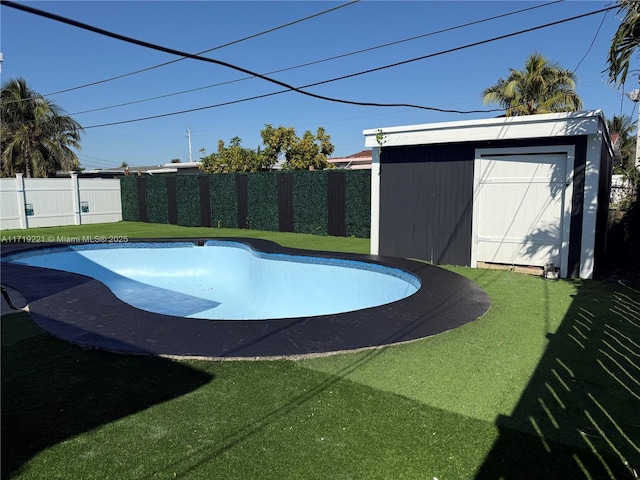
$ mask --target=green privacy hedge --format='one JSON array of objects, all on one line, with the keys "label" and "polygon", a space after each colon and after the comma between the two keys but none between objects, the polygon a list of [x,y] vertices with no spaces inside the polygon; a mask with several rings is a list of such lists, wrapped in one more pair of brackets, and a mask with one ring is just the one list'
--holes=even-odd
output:
[{"label": "green privacy hedge", "polygon": [[178,175],[175,177],[176,189],[177,217],[177,225],[190,226],[200,226],[200,201],[199,194],[198,175]]},{"label": "green privacy hedge", "polygon": [[137,188],[137,177],[126,176],[121,178],[120,182],[121,190],[121,194],[122,216],[124,221],[138,221],[140,218],[138,205]]},{"label": "green privacy hedge", "polygon": [[237,207],[236,184],[236,174],[217,174],[215,175],[210,175],[210,195],[212,218],[212,226],[219,228],[237,228]]},{"label": "green privacy hedge", "polygon": [[151,223],[169,223],[168,208],[168,200],[166,184],[166,178],[161,175],[151,176],[145,177],[146,187],[146,199],[148,222]]},{"label": "green privacy hedge", "polygon": [[272,231],[279,231],[278,193],[277,176],[269,172],[256,172],[248,174],[248,189],[247,193],[248,207],[249,228],[257,230]]},{"label": "green privacy hedge", "polygon": [[352,236],[360,238],[370,238],[370,229],[371,185],[371,172],[365,169],[350,171],[346,177],[346,216],[347,236]]},{"label": "green privacy hedge", "polygon": [[[218,174],[208,175],[208,195],[211,213],[211,224],[213,228],[239,228],[239,202],[245,202],[249,229],[279,231],[281,215],[293,215],[293,232],[328,235],[328,175],[345,174],[345,219],[347,235],[368,239],[370,232],[370,170],[354,170],[337,172],[320,171],[270,172],[260,172],[245,174],[247,182],[246,190],[237,187],[238,174]],[[200,226],[202,221],[202,203],[207,196],[200,191],[199,175],[175,175],[175,205],[170,206],[166,175],[156,175],[141,177],[121,177],[121,192],[123,220],[138,221],[144,218],[140,209],[138,189],[140,182],[144,182],[146,209],[146,220],[151,223],[169,223],[169,212],[172,207],[177,214],[177,224],[187,226]],[[293,212],[280,211],[279,197],[278,174],[292,175],[292,190],[288,191],[293,203]]]},{"label": "green privacy hedge", "polygon": [[294,232],[299,233],[308,233],[320,235],[327,235],[328,228],[327,189],[328,180],[326,171],[319,171],[301,172],[297,171],[292,173],[293,177],[293,208]]}]

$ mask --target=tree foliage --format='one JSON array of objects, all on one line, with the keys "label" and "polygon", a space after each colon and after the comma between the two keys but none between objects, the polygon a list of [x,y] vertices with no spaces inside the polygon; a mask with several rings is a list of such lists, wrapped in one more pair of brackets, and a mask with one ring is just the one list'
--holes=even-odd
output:
[{"label": "tree foliage", "polygon": [[59,106],[31,89],[24,78],[12,79],[3,84],[0,96],[0,153],[2,164],[2,176],[11,176],[21,172],[27,177],[44,177],[53,176],[59,170],[67,171],[80,169],[77,156],[72,149],[80,150],[80,141],[83,130],[80,124],[65,114]]},{"label": "tree foliage", "polygon": [[281,126],[275,128],[268,123],[260,133],[265,149],[253,149],[242,147],[240,137],[234,137],[227,148],[222,140],[218,140],[218,148],[217,152],[201,158],[201,169],[209,173],[233,173],[263,171],[272,169],[279,162],[283,161],[282,168],[292,170],[305,170],[314,169],[319,170],[334,167],[327,160],[334,150],[330,137],[326,132],[323,127],[319,127],[315,135],[307,130],[300,139],[297,135],[294,128]]},{"label": "tree foliage", "polygon": [[264,153],[268,158],[270,163],[273,165],[280,161],[287,151],[289,151],[298,140],[294,128],[281,126],[274,128],[271,124],[266,124],[264,129],[260,133],[264,147],[265,145]]},{"label": "tree foliage", "polygon": [[236,136],[230,140],[228,148],[223,141],[219,139],[217,152],[201,158],[201,169],[209,173],[230,173],[253,172],[267,170],[272,166],[265,163],[266,157],[258,150],[242,147],[242,142],[241,138]]},{"label": "tree foliage", "polygon": [[637,126],[635,121],[628,115],[615,116],[611,119],[607,119],[607,125],[610,133],[619,135],[618,142],[620,153],[620,158],[614,166],[614,173],[625,175],[636,184],[637,177],[636,160],[635,156],[636,152],[636,137],[635,133]]},{"label": "tree foliage", "polygon": [[265,149],[271,159],[279,160],[284,158],[283,168],[289,170],[320,170],[334,167],[326,160],[333,153],[335,146],[331,143],[331,139],[322,126],[318,128],[315,135],[309,130],[305,131],[301,138],[297,137],[294,128],[280,126],[276,128],[267,123],[261,133]]},{"label": "tree foliage", "polygon": [[575,91],[575,74],[569,70],[561,68],[558,64],[550,63],[541,53],[535,52],[526,59],[523,70],[510,69],[510,75],[506,78],[499,78],[496,84],[483,91],[483,104],[494,103],[501,105],[505,110],[505,116],[515,116],[581,110],[583,105],[581,100]]},{"label": "tree foliage", "polygon": [[618,16],[623,18],[618,27],[612,39],[607,59],[609,78],[609,82],[621,85],[625,83],[629,71],[631,58],[636,50],[640,45],[640,2],[637,0],[619,0]]}]

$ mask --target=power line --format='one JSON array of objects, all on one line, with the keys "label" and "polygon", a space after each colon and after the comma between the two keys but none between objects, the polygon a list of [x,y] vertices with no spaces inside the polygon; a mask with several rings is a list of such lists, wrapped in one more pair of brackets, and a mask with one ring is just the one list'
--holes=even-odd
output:
[{"label": "power line", "polygon": [[[604,14],[602,19],[587,50],[583,57],[581,59],[573,70],[573,73],[575,73],[586,58],[590,52],[597,38],[607,16],[608,12],[607,10]],[[611,4],[611,2],[608,3]]]},{"label": "power line", "polygon": [[[462,113],[474,113],[487,112],[476,110],[463,112],[403,103],[389,103],[361,102],[334,98],[306,91],[286,83],[233,64],[223,61],[193,54],[126,36],[97,27],[21,4],[8,0],[1,0],[1,4],[36,15],[73,26],[105,36],[150,49],[178,56],[211,63],[239,71],[296,92],[306,96],[330,102],[363,106],[392,107],[406,107],[443,112]],[[367,72],[362,72],[348,76],[360,75]],[[390,67],[379,67],[377,70]],[[334,81],[339,79],[329,80]]]},{"label": "power line", "polygon": [[358,76],[419,61],[477,46],[509,38],[526,33],[531,32],[583,18],[617,8],[617,6],[611,6],[605,8],[568,18],[533,27],[503,35],[457,47],[452,48],[435,53],[422,56],[382,66],[343,76],[313,85],[317,85]]},{"label": "power line", "polygon": [[[106,36],[111,38],[154,50],[178,56],[211,63],[232,69],[258,78],[304,95],[321,100],[350,105],[384,107],[404,107],[441,112],[466,114],[471,113],[483,113],[492,112],[498,110],[453,110],[403,103],[392,103],[362,102],[351,100],[340,99],[305,91],[299,88],[242,67],[219,60],[195,55],[112,32],[90,25],[8,0],[2,0],[1,3],[10,7]],[[617,7],[610,6],[605,8],[587,13],[507,34],[449,49],[440,52],[422,56],[363,71],[316,83],[309,86],[314,86],[358,76],[406,64],[484,44],[508,38],[575,20],[607,11]],[[119,123],[127,123],[140,120],[129,120]],[[187,111],[172,113],[176,115]],[[192,111],[205,109],[201,107]],[[239,103],[237,101],[225,103]],[[251,98],[263,98],[261,96]],[[276,92],[272,95],[283,92]],[[92,126],[87,128],[97,128]]]},{"label": "power line", "polygon": [[[361,0],[353,0],[349,2],[305,17],[258,33],[254,34],[205,50],[199,52],[193,55],[199,55],[220,49],[273,32],[320,16],[351,5],[359,2]],[[105,79],[49,93],[43,95],[47,96],[51,96],[105,83],[141,73],[165,66],[182,61],[190,57],[185,56],[183,57],[134,71]]]},{"label": "power line", "polygon": [[[299,89],[308,88],[365,74],[415,61],[433,57],[487,43],[555,25],[582,18],[609,10],[615,7],[610,7],[604,9],[557,21],[485,40],[446,50],[404,61],[351,74],[298,87]],[[292,89],[288,89],[266,94],[216,104],[207,106],[135,119],[90,126],[84,128],[96,128],[159,118],[226,106],[264,98],[288,92]],[[417,108],[421,108],[446,113],[458,113],[462,114],[475,113],[488,113],[502,111],[505,109],[475,110],[470,110],[466,111],[418,106],[407,104],[380,104],[361,102],[354,102],[358,105],[369,106],[387,106]],[[355,103],[348,101],[342,101],[339,103]]]},{"label": "power line", "polygon": [[387,47],[439,34],[448,32],[505,17],[558,3],[561,3],[565,0],[555,0],[550,2],[494,16],[439,30],[383,44],[339,55],[289,68],[276,71],[269,73],[278,73],[284,71],[334,60]]},{"label": "power line", "polygon": [[91,163],[99,167],[112,167],[114,162],[111,160],[104,159],[87,155],[80,153],[77,154],[77,155],[80,161],[83,161],[83,157],[87,159],[86,161]]},{"label": "power line", "polygon": [[[391,42],[334,56],[264,73],[263,75],[270,75],[284,72],[322,63],[384,48],[435,35],[452,31],[463,28],[494,20],[563,2],[565,0],[555,0],[547,3],[506,13],[431,32]],[[232,80],[195,88],[128,102],[100,107],[73,113],[70,115],[77,115],[137,104],[183,94],[230,84],[248,80],[256,77],[253,76],[247,76]],[[112,77],[115,79],[120,77]]]},{"label": "power line", "polygon": [[[314,98],[337,103],[361,106],[392,107],[403,107],[451,113],[485,113],[503,110],[470,110],[466,111],[445,109],[404,103],[390,103],[362,102],[335,98],[308,92],[301,89],[362,75],[410,63],[508,38],[583,18],[610,10],[617,7],[612,6],[561,20],[480,41],[434,53],[351,74],[320,82],[303,87],[295,87],[286,83],[226,62],[196,55],[125,36],[96,27],[7,0],[2,0],[1,3],[10,7],[106,36],[147,48],[182,57],[208,62],[236,70],[286,88],[286,91],[293,91]],[[84,128],[95,128],[102,126],[114,125],[184,113],[266,97],[285,92],[281,91],[222,104],[149,117],[86,127]]]}]

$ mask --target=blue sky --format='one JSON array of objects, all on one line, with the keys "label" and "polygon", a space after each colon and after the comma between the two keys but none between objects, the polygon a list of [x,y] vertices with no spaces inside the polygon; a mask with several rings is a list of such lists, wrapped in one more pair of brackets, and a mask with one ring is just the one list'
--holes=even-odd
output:
[{"label": "blue sky", "polygon": [[[2,66],[2,81],[23,76],[33,89],[55,101],[85,127],[193,109],[279,91],[283,88],[255,78],[232,82],[247,75],[221,66],[189,59],[90,87],[54,93],[170,61],[177,57],[126,43],[4,6],[0,7]],[[620,21],[616,9],[567,23],[312,88],[313,93],[348,100],[382,103],[405,103],[455,110],[489,110],[498,106],[483,105],[481,91],[509,73],[509,68],[521,68],[527,56],[535,50],[567,69],[577,69],[577,90],[587,110],[602,109],[608,118],[621,113],[635,116],[638,110],[622,93],[638,88],[637,77],[629,79],[623,91],[610,86],[605,73],[607,48]],[[245,147],[257,148],[261,143],[259,133],[265,124],[294,126],[298,134],[323,126],[336,146],[334,156],[345,156],[364,149],[362,130],[400,125],[479,119],[497,116],[496,112],[466,114],[437,112],[403,107],[369,107],[337,104],[289,92],[261,99],[150,120],[86,129],[79,158],[85,168],[110,168],[126,162],[131,166],[164,164],[174,159],[189,160],[187,130],[191,130],[192,158],[198,160],[200,147],[213,153],[220,138],[226,142],[234,136],[240,136]],[[288,27],[203,54],[260,73],[266,73],[421,35],[550,2],[480,1],[362,1]],[[140,40],[191,53],[201,52],[326,10],[347,2],[137,1],[20,2],[21,3]],[[459,47],[604,8],[609,1],[563,1],[517,14],[367,52],[269,75],[290,85],[301,86]],[[194,89],[198,90],[142,102],[147,99]],[[117,108],[103,108],[130,102],[138,102]]]}]

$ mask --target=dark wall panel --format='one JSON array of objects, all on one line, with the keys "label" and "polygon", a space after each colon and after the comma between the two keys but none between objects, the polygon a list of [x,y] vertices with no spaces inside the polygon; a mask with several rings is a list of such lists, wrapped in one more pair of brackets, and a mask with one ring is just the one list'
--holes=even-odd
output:
[{"label": "dark wall panel", "polygon": [[346,194],[346,175],[342,172],[328,172],[327,197],[328,219],[328,235],[335,236],[346,236],[347,232],[346,225],[346,206],[345,202]]},{"label": "dark wall panel", "polygon": [[201,175],[198,179],[199,204],[200,208],[200,225],[206,227],[212,227],[212,220],[211,197],[209,175]]},{"label": "dark wall panel", "polygon": [[177,203],[176,184],[176,180],[175,176],[168,176],[165,178],[166,184],[167,197],[168,205],[168,219],[169,223],[174,225],[178,223],[178,212]]},{"label": "dark wall panel", "polygon": [[611,189],[611,177],[613,166],[613,159],[605,143],[603,142],[601,154],[600,179],[598,198],[598,207],[596,231],[595,242],[595,267],[596,273],[599,273],[600,268],[605,259],[607,248],[607,235],[609,223],[609,204],[610,198],[609,193]]},{"label": "dark wall panel", "polygon": [[246,174],[238,174],[236,177],[236,187],[237,209],[237,228],[245,229],[249,228],[248,193],[248,178]]},{"label": "dark wall panel", "polygon": [[586,153],[586,137],[578,137],[574,139],[575,151],[573,182],[573,192],[570,229],[568,260],[568,276],[573,277],[578,277],[580,268],[580,260],[582,244],[582,232],[584,200]]},{"label": "dark wall panel", "polygon": [[279,231],[284,232],[293,232],[294,228],[293,213],[293,175],[290,173],[277,173],[278,193],[278,209]]},{"label": "dark wall panel", "polygon": [[139,221],[144,222],[148,222],[147,206],[146,197],[146,185],[145,178],[141,176],[136,177],[137,191],[137,198],[139,217]]},{"label": "dark wall panel", "polygon": [[473,149],[466,145],[450,145],[393,147],[384,149],[381,159],[380,220],[380,254],[387,255],[418,258],[440,264],[470,265],[473,174]]}]

